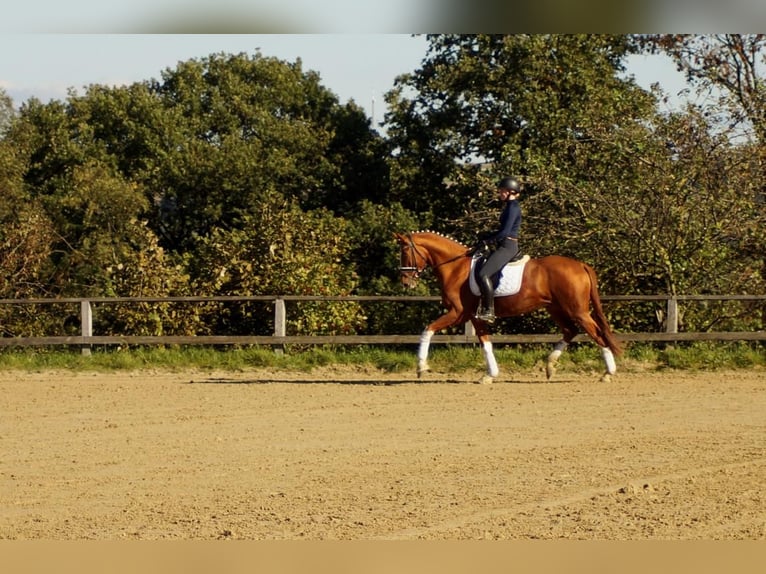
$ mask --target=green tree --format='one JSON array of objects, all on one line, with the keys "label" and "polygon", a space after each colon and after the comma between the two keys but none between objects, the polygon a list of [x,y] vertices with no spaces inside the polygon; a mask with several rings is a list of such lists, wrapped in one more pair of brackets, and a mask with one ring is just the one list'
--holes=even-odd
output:
[{"label": "green tree", "polygon": [[[147,222],[133,219],[125,223],[131,230],[131,249],[125,249],[116,244],[110,263],[98,277],[97,291],[104,296],[135,297],[151,297],[191,295],[189,278],[185,267],[176,255],[170,254],[160,245],[157,237],[148,227]],[[202,317],[205,308],[195,305],[188,305],[181,303],[143,302],[135,304],[100,306],[94,327],[99,334],[160,335],[192,335],[205,332]]]},{"label": "green tree", "polygon": [[[392,161],[392,197],[400,195],[404,206],[416,212],[432,210],[436,229],[458,233],[471,242],[475,232],[496,224],[497,210],[487,208],[485,193],[500,175],[517,174],[525,181],[523,248],[532,255],[559,253],[586,260],[598,269],[604,292],[697,293],[759,291],[752,273],[754,255],[742,250],[758,234],[757,199],[748,180],[757,172],[757,162],[733,142],[713,117],[690,108],[665,117],[657,111],[657,93],[645,92],[625,72],[624,57],[638,49],[632,37],[599,35],[429,36],[430,50],[420,69],[398,79],[398,87],[388,95],[393,110],[387,117],[396,154]],[[653,313],[626,319],[652,325]]]},{"label": "green tree", "polygon": [[[295,199],[285,199],[275,191],[260,199],[258,209],[244,217],[242,229],[217,228],[199,240],[197,255],[191,265],[196,288],[200,291],[216,295],[271,295],[278,294],[332,296],[352,294],[359,280],[346,256],[350,245],[347,222],[324,209],[303,211]],[[353,334],[364,325],[365,318],[356,303],[332,303],[300,302],[288,311],[288,328],[292,334]],[[274,325],[263,320],[272,313],[262,307],[237,305],[217,314],[218,325],[214,328],[222,328],[228,333],[271,334]]]},{"label": "green tree", "polygon": [[[146,185],[161,192],[166,209],[161,223],[166,233],[165,244],[174,249],[186,249],[214,228],[241,228],[244,218],[257,209],[261,198],[274,188],[287,198],[297,198],[306,209],[326,206],[342,211],[354,196],[380,195],[386,180],[380,174],[385,152],[361,110],[354,106],[339,107],[336,95],[321,85],[318,73],[303,71],[301,61],[290,63],[262,56],[220,54],[179,64],[176,69],[163,71],[162,80],[152,83],[152,89],[160,98],[164,107],[179,119],[177,129],[183,136],[178,144],[164,154]],[[371,186],[362,175],[371,170],[370,178],[379,182]]]},{"label": "green tree", "polygon": [[[110,163],[125,179],[142,183],[147,190],[152,189],[146,185],[163,166],[168,154],[184,144],[186,135],[182,129],[183,119],[178,112],[165,106],[158,94],[153,91],[149,82],[140,82],[125,86],[89,85],[83,95],[70,94],[67,103],[68,116],[76,119],[78,128],[70,128],[70,134],[88,147],[91,159],[97,157]],[[152,191],[147,198],[151,201],[156,201],[156,191]],[[85,140],[80,132],[89,134]]]},{"label": "green tree", "polygon": [[[332,244],[348,225],[338,216],[354,214],[359,200],[387,201],[388,182],[385,141],[370,128],[370,121],[356,104],[339,105],[336,96],[320,84],[318,73],[304,71],[300,61],[289,63],[260,56],[216,54],[163,71],[162,78],[121,87],[88,86],[82,95],[72,91],[65,101],[26,101],[9,135],[10,146],[25,151],[14,181],[50,224],[43,282],[51,295],[170,295],[187,293],[190,284],[217,294],[237,287],[217,284],[199,262],[220,241],[246,245],[253,260],[269,260],[276,236],[267,243],[249,241],[247,236],[275,228],[262,218],[281,197],[292,220],[273,224],[288,237],[300,237],[303,226],[316,226],[310,233],[316,254],[298,244],[289,265],[274,265],[273,274],[258,287],[300,292],[304,283],[299,274],[310,272],[312,289],[321,294],[323,281],[328,281],[327,290],[344,292],[356,286],[352,263],[336,271],[335,248],[323,249],[316,245]],[[99,313],[100,329],[124,328],[143,333],[184,329],[165,326],[166,309],[129,316],[119,311]],[[346,318],[320,328],[343,331],[358,324]],[[215,261],[230,270],[247,263],[236,260]],[[338,279],[326,278],[324,273],[344,272]],[[356,248],[350,240],[343,239],[344,250]],[[192,329],[202,329],[192,316]]]},{"label": "green tree", "polygon": [[37,201],[28,194],[25,185],[24,176],[29,167],[28,153],[22,142],[13,141],[9,135],[13,120],[10,98],[5,98],[4,92],[0,91],[0,109],[7,104],[8,110],[0,112],[0,116],[5,123],[5,135],[0,134],[0,297],[15,298],[42,296],[46,291],[45,263],[50,254],[51,246],[55,233],[51,222]]},{"label": "green tree", "polygon": [[[162,290],[158,292],[145,288],[139,293],[115,280],[111,271],[147,255],[143,251],[156,242],[152,232],[145,224],[152,205],[143,184],[129,178],[127,165],[139,156],[126,153],[128,137],[119,136],[120,130],[104,128],[109,113],[94,113],[93,109],[104,107],[104,91],[92,86],[86,96],[71,95],[67,103],[55,101],[45,104],[33,99],[23,105],[18,119],[8,134],[7,142],[25,153],[24,165],[20,172],[21,187],[32,205],[37,205],[53,229],[48,238],[46,286],[49,294],[60,296],[109,295],[160,295],[175,294]],[[160,278],[175,274],[176,262],[166,261],[167,267],[152,278],[150,266],[142,272],[147,285],[180,285],[179,280],[165,282]],[[119,89],[112,93],[126,95],[131,90]],[[119,115],[123,107],[114,105],[114,114]],[[121,149],[117,144],[120,140],[125,144]],[[86,105],[91,97],[94,106]],[[112,141],[105,136],[111,132]]]},{"label": "green tree", "polygon": [[[10,100],[0,90],[0,121],[3,125],[0,131],[0,298],[19,299],[45,296],[50,293],[48,283],[48,262],[55,237],[55,230],[52,223],[38,202],[29,196],[25,188],[24,175],[29,165],[26,149],[8,137],[15,119]],[[5,336],[38,335],[62,326],[50,307],[34,308],[27,306],[6,306],[0,307],[0,333]]]},{"label": "green tree", "polygon": [[2,87],[0,87],[0,138],[2,138],[9,128],[16,114],[16,112],[14,108],[12,99]]},{"label": "green tree", "polygon": [[417,213],[433,209],[442,225],[458,228],[473,228],[487,211],[485,191],[502,175],[510,173],[523,176],[533,193],[541,170],[554,165],[564,177],[573,177],[569,171],[571,147],[595,130],[644,116],[651,107],[652,99],[631,81],[621,78],[624,57],[631,48],[625,36],[575,35],[447,35],[429,36],[429,51],[419,70],[397,78],[397,87],[386,96],[392,111],[386,116],[395,156],[392,162],[392,197]]},{"label": "green tree", "polygon": [[55,234],[52,223],[38,203],[26,193],[23,176],[27,166],[25,155],[22,149],[7,139],[0,138],[0,298],[17,298],[41,296],[46,293],[46,281],[45,268]]},{"label": "green tree", "polygon": [[[559,223],[539,244],[545,252],[556,249],[595,262],[602,278],[616,293],[647,293],[689,294],[759,292],[762,288],[756,272],[758,258],[743,255],[741,244],[752,241],[757,228],[753,213],[752,195],[744,191],[751,185],[749,164],[754,163],[742,149],[730,145],[726,136],[715,132],[705,115],[691,109],[655,119],[652,125],[635,125],[599,144],[599,153],[585,145],[577,155],[576,171],[583,174],[573,182],[560,181],[557,187],[532,199],[527,209],[535,219],[553,218]],[[651,328],[653,314],[648,314],[637,328]],[[699,328],[709,320],[704,320],[694,326]],[[695,322],[689,314],[687,324]],[[609,165],[602,161],[610,157]]]},{"label": "green tree", "polygon": [[301,204],[307,208],[324,207],[333,211],[336,215],[347,216],[355,211],[361,202],[371,202],[382,206],[389,202],[389,168],[387,163],[388,147],[387,141],[370,128],[370,121],[364,114],[363,110],[353,103],[334,108],[329,120],[333,136],[330,142],[326,153],[330,162],[339,169],[337,177],[318,193],[309,194]]},{"label": "green tree", "polygon": [[[766,174],[766,82],[764,78],[764,65],[766,61],[766,35],[760,34],[660,34],[635,37],[636,42],[649,52],[661,52],[670,56],[692,87],[700,93],[713,95],[694,104],[715,122],[711,128],[728,137],[742,159],[740,164],[747,174],[739,182],[738,192],[743,201],[751,203],[750,212],[744,215],[737,227],[743,230],[738,245],[737,258],[745,261],[760,260],[761,283],[766,283],[766,259],[763,254],[766,241],[766,187],[762,183]],[[766,308],[762,308],[762,318],[766,322]]]},{"label": "green tree", "polygon": [[700,35],[686,34],[635,35],[635,41],[647,51],[653,53],[661,52],[671,57],[692,87],[704,93],[717,93],[718,97],[710,98],[712,114],[718,116],[725,111],[724,122],[731,123],[730,127],[744,123],[746,128],[751,129],[755,139],[762,144],[766,144],[766,87],[763,74],[763,66],[766,62],[766,34],[704,34]]}]

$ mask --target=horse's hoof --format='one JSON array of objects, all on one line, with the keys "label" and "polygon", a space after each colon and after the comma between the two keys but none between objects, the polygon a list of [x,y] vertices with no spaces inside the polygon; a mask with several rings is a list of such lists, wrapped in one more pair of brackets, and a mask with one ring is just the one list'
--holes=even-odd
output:
[{"label": "horse's hoof", "polygon": [[485,374],[478,382],[478,384],[485,385],[489,385],[493,383],[493,377],[487,374]]},{"label": "horse's hoof", "polygon": [[430,369],[428,366],[424,366],[426,367],[419,367],[417,371],[417,374],[418,378],[422,378],[424,374],[431,370]]},{"label": "horse's hoof", "polygon": [[600,382],[606,383],[610,383],[612,379],[611,378],[611,374],[607,372],[608,373],[604,373],[600,379]]}]

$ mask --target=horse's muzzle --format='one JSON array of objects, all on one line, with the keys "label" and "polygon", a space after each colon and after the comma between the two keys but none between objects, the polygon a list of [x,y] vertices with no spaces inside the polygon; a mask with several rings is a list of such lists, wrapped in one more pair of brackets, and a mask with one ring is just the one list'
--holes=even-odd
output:
[{"label": "horse's muzzle", "polygon": [[417,271],[406,269],[401,269],[401,281],[402,285],[406,288],[412,289],[418,284],[419,278]]}]

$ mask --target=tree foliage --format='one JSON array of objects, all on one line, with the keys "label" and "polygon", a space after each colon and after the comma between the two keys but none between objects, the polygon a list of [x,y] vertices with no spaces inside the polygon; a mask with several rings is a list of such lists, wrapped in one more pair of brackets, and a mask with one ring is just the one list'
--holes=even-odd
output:
[{"label": "tree foliage", "polygon": [[730,130],[723,130],[705,110],[687,108],[666,116],[658,112],[656,95],[640,89],[624,71],[624,58],[638,47],[633,38],[622,36],[564,35],[444,35],[429,37],[429,51],[420,69],[399,78],[397,87],[389,95],[392,145],[398,153],[392,158],[392,195],[402,190],[403,204],[416,211],[432,209],[434,220],[470,241],[476,232],[496,225],[497,209],[487,208],[487,197],[501,175],[520,175],[525,183],[522,248],[536,256],[556,252],[587,260],[599,270],[605,292],[666,293],[760,292],[764,283],[752,271],[758,264],[751,250],[759,229],[758,203],[751,178],[758,168],[751,149],[736,146]]},{"label": "tree foliage", "polygon": [[[126,86],[93,85],[60,101],[26,100],[17,112],[0,89],[0,295],[7,297],[64,296],[305,295],[389,294],[399,292],[398,255],[391,233],[431,227],[469,242],[497,221],[498,207],[490,202],[498,177],[513,174],[524,180],[522,249],[533,255],[560,253],[588,261],[598,270],[604,293],[759,293],[764,289],[763,103],[761,36],[494,35],[429,35],[429,47],[419,68],[399,77],[389,95],[385,137],[373,130],[362,109],[352,102],[344,104],[298,61],[286,62],[257,54],[218,54],[182,62],[151,79]],[[272,305],[254,302],[196,307],[144,303],[140,308],[116,305],[97,310],[97,332],[145,334],[272,333]],[[435,311],[391,303],[368,309],[352,302],[288,302],[289,332],[296,334],[374,333],[420,329]],[[690,106],[666,114],[658,111],[658,93],[643,91],[625,71],[625,58],[636,50],[666,50],[699,86],[719,86],[728,97],[719,101],[728,121],[715,109]],[[6,335],[67,332],[67,322],[52,310],[32,317],[0,316]],[[654,313],[616,310],[625,328],[648,328],[655,323]],[[698,329],[721,322],[707,309],[685,311],[685,324]],[[523,328],[545,329],[549,326],[531,316]],[[426,276],[419,294],[436,291]]]},{"label": "tree foliage", "polygon": [[1,86],[0,88],[0,137],[3,137],[9,128],[16,114],[11,97],[7,93]]},{"label": "tree foliage", "polygon": [[624,36],[561,35],[429,35],[429,52],[420,69],[397,79],[397,87],[386,96],[392,111],[387,115],[393,147],[398,151],[392,166],[392,194],[401,193],[404,206],[419,212],[432,208],[441,220],[448,219],[455,226],[474,224],[486,209],[486,192],[502,174],[513,173],[524,177],[529,185],[535,182],[538,170],[567,161],[571,146],[594,128],[615,125],[641,114],[650,102],[633,83],[617,78],[629,46]]},{"label": "tree foliage", "polygon": [[[711,129],[729,136],[734,143],[730,150],[739,162],[737,192],[750,207],[736,225],[743,230],[732,259],[750,264],[753,260],[760,261],[761,291],[766,280],[766,260],[764,256],[766,241],[766,187],[762,183],[766,174],[766,94],[765,66],[766,62],[766,34],[708,34],[700,35],[678,34],[638,36],[637,42],[650,52],[663,52],[671,57],[690,83],[700,92],[716,95],[698,106],[711,120]],[[760,312],[766,319],[766,308]]]},{"label": "tree foliage", "polygon": [[751,128],[758,142],[766,143],[766,88],[763,75],[766,58],[766,34],[738,34],[693,35],[687,34],[657,34],[637,37],[637,42],[650,52],[662,52],[671,57],[691,85],[704,92],[713,93],[717,90],[719,96],[712,99],[712,108],[707,110],[717,116],[726,111],[725,121],[730,122],[730,128],[743,123]]},{"label": "tree foliage", "polygon": [[[323,209],[302,211],[295,200],[273,193],[262,199],[258,212],[247,216],[241,229],[229,230],[218,228],[200,240],[192,267],[197,289],[210,294],[247,295],[281,294],[327,296],[348,295],[354,292],[358,279],[345,254],[351,249],[346,222]],[[295,303],[298,311],[289,315],[288,327],[293,334],[346,334],[354,332],[365,324],[359,305],[352,303],[318,304],[314,302]],[[220,318],[226,331],[268,334],[269,330],[260,316],[239,308],[230,310]]]},{"label": "tree foliage", "polygon": [[[358,200],[386,201],[387,180],[386,143],[370,128],[369,120],[355,104],[340,105],[336,96],[322,85],[316,72],[304,72],[300,61],[290,63],[260,56],[214,54],[206,58],[179,63],[176,68],[163,71],[162,78],[120,87],[89,86],[82,95],[71,92],[66,101],[45,104],[33,99],[25,103],[8,140],[26,151],[13,182],[35,202],[52,227],[43,259],[47,275],[42,281],[54,295],[162,296],[194,293],[231,294],[269,291],[335,295],[348,293],[357,285],[352,264],[325,260],[328,255],[354,249],[345,239],[347,222],[341,215],[352,211]],[[210,331],[194,313],[147,305],[133,313],[118,307],[99,314],[99,330],[126,329],[137,334]],[[339,310],[334,317],[306,304],[294,316],[298,331],[348,332],[363,323],[357,309]],[[227,325],[242,332],[263,330],[263,321],[254,318],[249,322]],[[226,267],[225,281],[211,270]],[[269,267],[251,273],[259,260]]]}]

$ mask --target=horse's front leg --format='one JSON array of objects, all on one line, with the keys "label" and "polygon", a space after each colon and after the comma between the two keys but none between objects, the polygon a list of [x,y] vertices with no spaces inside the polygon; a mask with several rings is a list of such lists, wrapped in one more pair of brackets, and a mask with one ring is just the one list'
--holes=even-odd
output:
[{"label": "horse's front leg", "polygon": [[430,370],[428,363],[428,356],[431,339],[435,333],[427,327],[421,334],[418,351],[418,359],[417,374],[419,379],[426,372]]},{"label": "horse's front leg", "polygon": [[486,367],[486,372],[479,381],[480,384],[491,384],[496,377],[499,376],[499,368],[494,353],[489,331],[485,323],[472,317],[471,320],[477,336],[482,345],[482,351],[484,355]]},{"label": "horse's front leg", "polygon": [[425,330],[421,333],[418,351],[418,363],[417,372],[419,379],[426,372],[430,370],[428,363],[428,357],[431,339],[436,332],[454,325],[457,321],[458,313],[452,310],[443,315],[427,326]]}]

